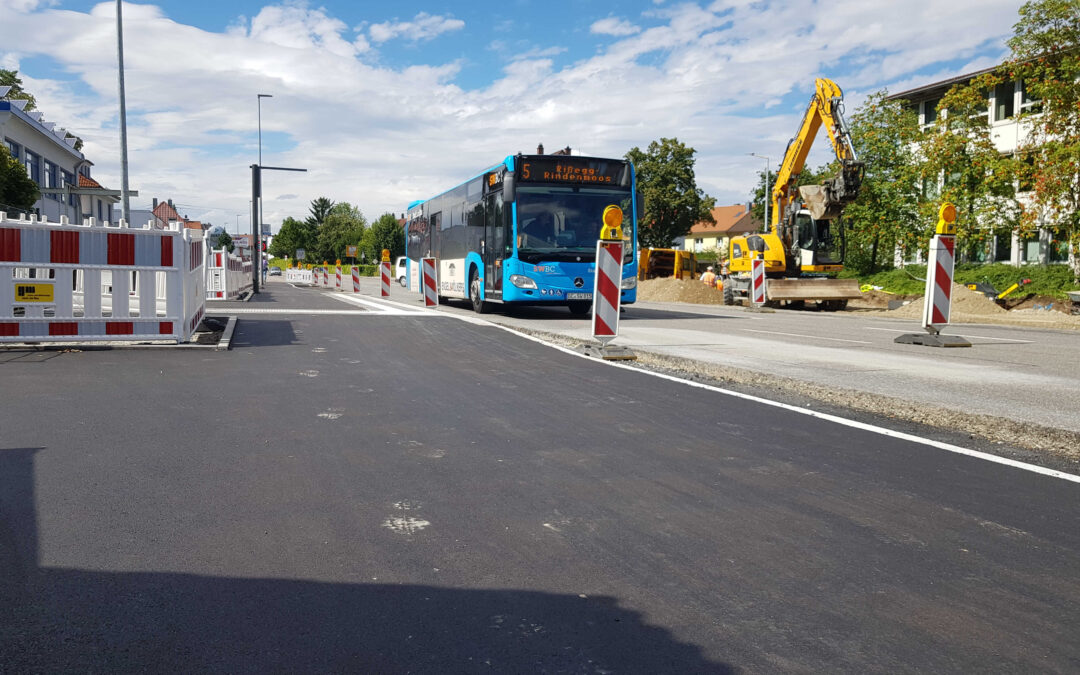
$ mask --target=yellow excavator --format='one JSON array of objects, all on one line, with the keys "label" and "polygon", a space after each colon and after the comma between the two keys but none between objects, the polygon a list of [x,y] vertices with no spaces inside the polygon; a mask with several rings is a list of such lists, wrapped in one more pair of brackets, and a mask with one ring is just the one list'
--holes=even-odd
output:
[{"label": "yellow excavator", "polygon": [[[843,93],[831,79],[817,78],[815,91],[796,136],[789,142],[771,193],[770,232],[734,237],[730,240],[727,274],[724,278],[724,303],[733,305],[737,297],[747,297],[750,284],[751,261],[756,257],[764,259],[766,282],[766,298],[769,303],[799,305],[812,301],[825,310],[844,309],[848,300],[861,296],[857,279],[835,279],[828,276],[843,269],[844,229],[840,217],[844,207],[857,197],[864,174],[864,164],[857,159],[843,114]],[[838,174],[818,185],[796,186],[818,131],[823,124],[826,129],[840,166]]]}]

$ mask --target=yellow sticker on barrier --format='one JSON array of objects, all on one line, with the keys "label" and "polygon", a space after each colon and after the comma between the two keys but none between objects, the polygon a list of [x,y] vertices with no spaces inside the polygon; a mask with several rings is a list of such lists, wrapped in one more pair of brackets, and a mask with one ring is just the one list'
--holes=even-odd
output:
[{"label": "yellow sticker on barrier", "polygon": [[50,283],[39,283],[35,284],[16,284],[15,289],[15,302],[36,302],[49,303],[54,302],[54,286]]}]

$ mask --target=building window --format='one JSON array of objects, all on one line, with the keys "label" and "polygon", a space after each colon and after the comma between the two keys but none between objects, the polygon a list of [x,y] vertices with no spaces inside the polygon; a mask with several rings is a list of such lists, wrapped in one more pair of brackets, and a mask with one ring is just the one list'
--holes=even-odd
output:
[{"label": "building window", "polygon": [[1069,247],[1067,239],[1060,239],[1053,237],[1050,241],[1048,252],[1048,262],[1053,263],[1067,262],[1068,258]]},{"label": "building window", "polygon": [[1040,262],[1040,242],[1038,236],[1024,239],[1020,242],[1021,247],[1021,262],[1026,263],[1036,264]]},{"label": "building window", "polygon": [[1015,85],[1014,81],[1008,81],[997,85],[994,90],[994,109],[993,122],[999,122],[1012,118],[1014,115],[1014,107]]},{"label": "building window", "polygon": [[42,181],[41,174],[41,158],[37,155],[29,150],[26,150],[24,163],[29,177],[36,183],[40,185]]},{"label": "building window", "polygon": [[1021,114],[1036,114],[1041,112],[1041,102],[1033,98],[1028,90],[1026,81],[1021,81],[1020,85],[1021,95],[1021,101],[1020,110]]},{"label": "building window", "polygon": [[[77,187],[77,183],[75,179],[75,175],[73,173],[66,171],[61,171],[62,182],[61,187],[67,187],[69,186],[73,188]],[[73,194],[69,194],[68,199],[68,205],[73,207],[77,205],[77,195]]]},{"label": "building window", "polygon": [[9,139],[5,139],[5,142],[10,153],[14,159],[19,160],[20,158],[20,154],[21,146],[17,143]]},{"label": "building window", "polygon": [[931,125],[936,121],[938,114],[937,108],[941,100],[940,98],[935,98],[923,102],[923,125]]},{"label": "building window", "polygon": [[[44,169],[43,174],[43,182],[42,186],[45,188],[54,188],[59,187],[58,182],[58,170],[57,166],[48,160],[44,160],[43,165]],[[53,200],[60,200],[60,195],[52,193],[44,193],[43,197]]]}]

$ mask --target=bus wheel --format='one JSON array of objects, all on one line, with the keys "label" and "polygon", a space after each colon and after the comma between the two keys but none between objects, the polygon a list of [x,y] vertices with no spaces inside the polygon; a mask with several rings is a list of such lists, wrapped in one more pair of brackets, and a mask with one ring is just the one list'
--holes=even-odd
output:
[{"label": "bus wheel", "polygon": [[592,308],[592,303],[588,301],[572,301],[567,304],[572,315],[577,316],[586,316]]},{"label": "bus wheel", "polygon": [[476,313],[483,314],[488,312],[490,308],[490,304],[481,299],[483,290],[480,281],[478,272],[475,268],[472,270],[469,287],[470,293],[470,298],[473,308]]}]

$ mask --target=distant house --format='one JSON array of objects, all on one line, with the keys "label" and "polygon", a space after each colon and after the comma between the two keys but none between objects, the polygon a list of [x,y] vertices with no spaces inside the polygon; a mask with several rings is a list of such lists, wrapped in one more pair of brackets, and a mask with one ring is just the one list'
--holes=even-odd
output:
[{"label": "distant house", "polygon": [[[991,126],[991,140],[1002,155],[1013,155],[1021,149],[1029,133],[1030,123],[1017,117],[1022,113],[1034,113],[1038,111],[1039,102],[1031,97],[1021,80],[1004,81],[987,93],[986,115]],[[1065,262],[1068,258],[1068,242],[1054,240],[1051,231],[1040,227],[1038,235],[1022,240],[1016,232],[989,238],[985,248],[966,247],[960,255],[974,262],[1007,262],[1015,265]],[[948,116],[948,109],[938,109],[942,98],[953,86],[967,83],[979,76],[994,71],[996,67],[961,75],[890,95],[887,99],[905,102],[918,116],[920,127],[928,129],[939,116]],[[918,260],[915,252],[907,256],[898,251],[897,264],[901,266],[907,257],[909,261]],[[928,191],[939,189],[944,177],[940,177],[938,185],[925,186]],[[1026,199],[1024,191],[1019,191],[1018,197],[1022,202]]]},{"label": "distant house", "polygon": [[754,219],[747,204],[714,207],[711,211],[715,223],[702,222],[694,225],[689,234],[682,238],[681,245],[676,247],[695,252],[717,252],[723,256],[728,249],[728,244],[731,236],[744,234],[761,230],[761,222]]},{"label": "distant house", "polygon": [[[120,200],[119,192],[107,189],[91,177],[93,163],[75,148],[76,139],[63,128],[57,128],[55,123],[46,121],[42,111],[25,111],[26,100],[0,100],[0,137],[13,157],[25,166],[29,177],[39,186],[42,196],[32,207],[32,212],[55,222],[65,215],[71,223],[82,223],[92,217],[98,222],[115,222],[118,216],[112,207]],[[0,204],[0,210],[14,214],[16,210],[10,205]],[[7,95],[10,87],[0,87],[0,99]]]}]

